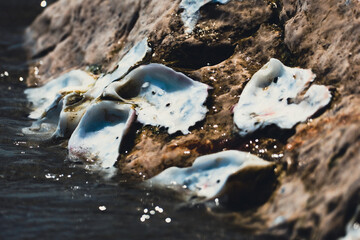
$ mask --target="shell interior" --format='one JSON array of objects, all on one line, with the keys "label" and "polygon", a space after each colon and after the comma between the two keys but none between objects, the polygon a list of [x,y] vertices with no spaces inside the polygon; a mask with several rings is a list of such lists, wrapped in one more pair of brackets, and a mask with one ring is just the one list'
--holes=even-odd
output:
[{"label": "shell interior", "polygon": [[117,69],[113,72],[102,76],[96,81],[95,85],[92,89],[88,91],[86,95],[92,98],[100,97],[104,89],[104,88],[112,82],[120,78],[130,70],[130,68],[134,66],[143,60],[148,53],[151,52],[151,48],[149,47],[147,42],[147,38],[144,39],[131,48],[128,52],[118,63]]},{"label": "shell interior", "polygon": [[243,136],[269,125],[274,124],[284,129],[290,129],[298,123],[304,121],[329,103],[331,99],[331,94],[326,86],[316,85],[310,85],[313,81],[315,77],[311,70],[305,69],[285,67],[278,59],[272,59],[256,73],[253,76],[242,92],[238,103],[234,109],[234,121],[239,130],[239,134]]},{"label": "shell interior", "polygon": [[241,171],[247,167],[265,168],[271,166],[271,163],[249,153],[233,150],[229,150],[199,157],[195,161],[191,167],[185,168],[172,167],[167,169],[149,180],[147,181],[153,185],[162,186],[172,186],[176,188],[179,186],[190,191],[200,197],[205,197],[206,199],[210,199],[216,197],[220,194],[225,194],[225,190],[228,178],[235,174],[241,174]]},{"label": "shell interior", "polygon": [[89,107],[75,130],[69,140],[68,146],[70,159],[75,160],[94,161],[103,168],[112,168],[119,154],[119,150],[120,144],[123,138],[134,119],[134,111],[131,107],[131,105],[118,103],[113,101],[103,101],[94,103]]},{"label": "shell interior", "polygon": [[85,88],[85,89],[94,84],[95,80],[92,76],[85,72],[81,70],[73,70],[57,78],[50,81],[46,84],[40,87],[27,89],[26,88],[25,93],[29,101],[32,102],[34,109],[29,116],[30,118],[37,119],[41,117],[45,110],[49,108],[52,104],[54,100],[60,92],[64,91],[68,91],[72,89],[77,89],[81,90]]},{"label": "shell interior", "polygon": [[207,109],[203,104],[207,98],[209,86],[191,79],[181,73],[176,72],[170,68],[160,64],[148,64],[150,65],[141,66],[131,72],[122,80],[118,82],[114,82],[107,87],[104,92],[104,96],[119,99],[129,103],[135,104],[139,122],[147,125],[167,127],[170,134],[180,131],[184,134],[190,133],[188,128],[205,117]]}]

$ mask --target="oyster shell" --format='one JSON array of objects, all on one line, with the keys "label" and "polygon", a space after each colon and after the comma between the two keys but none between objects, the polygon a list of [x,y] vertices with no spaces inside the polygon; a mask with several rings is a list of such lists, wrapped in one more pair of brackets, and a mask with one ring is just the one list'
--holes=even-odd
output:
[{"label": "oyster shell", "polygon": [[[205,200],[212,199],[229,193],[229,191],[234,191],[234,188],[229,188],[229,184],[228,180],[233,176],[243,174],[250,169],[255,170],[255,173],[259,172],[263,169],[269,169],[272,171],[273,164],[249,153],[233,150],[229,150],[199,157],[195,161],[191,167],[185,168],[172,167],[167,169],[156,176],[148,180],[149,185],[172,187],[176,189],[185,189],[196,195],[196,196],[205,198]],[[254,174],[253,178],[254,182],[258,176]],[[235,191],[240,190],[242,189],[235,189]]]},{"label": "oyster shell", "polygon": [[112,168],[116,161],[119,154],[120,143],[132,123],[135,119],[135,115],[134,111],[129,104],[123,104],[112,101],[101,101],[92,104],[87,110],[69,140],[68,147],[70,160],[81,160],[91,162],[93,162],[100,167],[105,168]]},{"label": "oyster shell", "polygon": [[50,81],[46,84],[40,87],[27,89],[25,91],[28,100],[33,103],[34,110],[30,113],[29,117],[35,119],[41,118],[44,113],[53,103],[53,102],[61,92],[71,92],[76,90],[81,91],[85,91],[91,87],[95,83],[95,79],[89,74],[81,70],[73,70],[59,77]]},{"label": "oyster shell", "polygon": [[330,92],[326,86],[316,85],[310,85],[314,80],[315,76],[310,69],[291,68],[284,65],[277,59],[272,58],[269,62],[262,67],[257,73],[255,73],[244,89],[237,104],[234,109],[234,121],[239,130],[239,134],[243,136],[269,125],[274,124],[284,129],[290,129],[298,123],[306,120],[320,109],[329,104],[331,97]]},{"label": "oyster shell", "polygon": [[105,89],[103,96],[107,98],[111,98],[121,100],[127,103],[136,105],[137,120],[145,125],[160,126],[168,128],[169,135],[180,130],[184,135],[189,133],[188,128],[204,118],[207,112],[207,108],[203,105],[208,95],[209,86],[193,80],[181,73],[175,71],[161,64],[150,64],[139,67],[132,71],[120,81],[114,82]]}]

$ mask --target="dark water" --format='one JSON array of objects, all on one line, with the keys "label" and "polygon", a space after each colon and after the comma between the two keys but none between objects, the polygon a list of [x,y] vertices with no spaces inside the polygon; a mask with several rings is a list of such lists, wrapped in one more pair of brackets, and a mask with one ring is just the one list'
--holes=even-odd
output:
[{"label": "dark water", "polygon": [[[88,172],[80,166],[72,164],[66,160],[67,150],[60,144],[50,144],[42,143],[23,135],[20,130],[32,123],[27,117],[29,110],[24,94],[27,65],[24,61],[25,54],[21,47],[23,29],[43,10],[40,6],[41,0],[0,0],[0,75],[0,132],[0,239],[145,239],[244,239],[244,235],[235,227],[224,221],[209,214],[203,209],[178,209],[179,202],[166,192],[157,192],[118,179],[107,181],[95,173]],[[142,222],[141,218],[145,212],[147,208],[150,218]],[[156,206],[158,211],[153,215],[149,214]]]}]

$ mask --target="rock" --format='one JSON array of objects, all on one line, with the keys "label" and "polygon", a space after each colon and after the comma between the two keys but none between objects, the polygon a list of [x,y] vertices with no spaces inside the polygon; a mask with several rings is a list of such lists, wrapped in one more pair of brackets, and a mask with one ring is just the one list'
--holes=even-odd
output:
[{"label": "rock", "polygon": [[[254,0],[244,1],[231,0],[227,4],[207,3],[199,9],[200,16],[192,32],[186,34],[181,17],[183,10],[179,8],[180,1],[165,1],[161,3],[152,0],[136,1],[131,0],[117,1],[84,0],[80,2],[67,0],[61,0],[46,9],[35,21],[26,33],[30,57],[37,62],[29,69],[33,77],[28,80],[29,85],[42,84],[72,69],[84,69],[88,66],[101,66],[101,73],[110,73],[131,48],[147,37],[152,51],[141,63],[159,63],[183,73],[192,79],[213,87],[205,104],[209,110],[204,120],[191,127],[188,135],[177,134],[169,135],[163,128],[134,126],[133,140],[127,142],[118,160],[118,166],[121,173],[130,173],[139,178],[139,173],[149,178],[172,166],[189,167],[197,157],[229,149],[248,151],[276,164],[278,185],[266,203],[229,214],[219,214],[242,227],[251,229],[261,236],[288,239],[336,239],[346,235],[346,225],[351,221],[359,204],[360,172],[358,161],[359,157],[360,91],[360,1],[321,0],[317,1],[297,1],[293,0],[273,1]],[[329,105],[306,122],[301,123],[288,131],[270,128],[250,136],[242,137],[235,135],[232,110],[248,81],[270,58],[277,58],[287,66],[311,69],[316,75],[315,84],[328,86],[333,97]]]}]

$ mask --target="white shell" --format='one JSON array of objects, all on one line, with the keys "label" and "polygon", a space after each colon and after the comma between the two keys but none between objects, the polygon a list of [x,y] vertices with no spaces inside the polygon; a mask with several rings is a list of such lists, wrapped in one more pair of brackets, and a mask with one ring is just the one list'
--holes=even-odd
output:
[{"label": "white shell", "polygon": [[184,24],[185,29],[185,33],[191,33],[195,27],[196,24],[200,16],[199,9],[204,5],[210,2],[225,4],[229,2],[231,0],[182,0],[179,6],[181,8],[185,10],[181,13],[181,18]]},{"label": "white shell", "polygon": [[75,130],[71,136],[68,145],[70,159],[77,160],[94,161],[95,163],[103,168],[112,168],[119,154],[119,147],[124,135],[134,120],[135,115],[131,105],[118,103],[113,101],[102,101],[100,102],[94,103],[89,107]]},{"label": "white shell", "polygon": [[[59,137],[63,137],[70,136],[70,134],[74,131],[91,102],[90,100],[86,100],[84,96],[80,94],[74,92],[67,95],[63,98],[62,104],[62,108],[58,118],[58,123],[57,128],[53,136]],[[77,101],[73,104],[71,98],[76,96],[81,98],[81,100]]]},{"label": "white shell", "polygon": [[47,139],[51,137],[56,131],[58,124],[59,116],[62,110],[63,104],[63,97],[61,94],[57,94],[55,98],[44,111],[41,118],[34,122],[32,124],[30,127],[26,127],[22,129],[22,133],[29,135],[38,136],[41,138]]},{"label": "white shell", "polygon": [[118,62],[118,66],[116,70],[110,74],[102,76],[97,80],[95,85],[92,89],[88,91],[86,95],[92,98],[96,98],[100,96],[106,86],[110,84],[113,81],[120,78],[129,71],[129,69],[144,59],[144,58],[152,49],[148,47],[147,38],[144,39],[131,48],[127,54]]},{"label": "white shell", "polygon": [[[22,132],[32,135],[38,135],[62,137],[69,135],[76,127],[87,108],[91,103],[91,101],[101,95],[105,87],[113,81],[121,77],[133,66],[142,60],[151,49],[148,46],[146,37],[144,39],[131,48],[125,56],[118,62],[118,67],[113,73],[103,76],[96,80],[87,73],[80,70],[73,70],[53,80],[41,87],[24,90],[30,102],[33,102],[35,109],[30,115],[30,117],[40,119],[29,128],[24,128]],[[68,99],[80,92],[84,93],[83,100],[73,106],[69,106]]]},{"label": "white shell", "polygon": [[180,131],[184,134],[189,134],[188,128],[204,118],[207,112],[206,108],[203,104],[207,98],[209,86],[191,79],[181,73],[176,72],[170,68],[160,64],[148,64],[150,65],[141,66],[131,72],[120,81],[114,82],[107,87],[104,92],[104,97],[110,97],[124,101],[128,103],[136,104],[136,112],[138,116],[138,121],[146,125],[167,127],[170,134]]},{"label": "white shell", "polygon": [[167,169],[158,175],[148,180],[148,183],[159,186],[167,186],[180,187],[191,191],[200,197],[205,197],[207,200],[218,196],[226,186],[229,177],[234,174],[241,174],[241,170],[247,167],[270,167],[271,163],[261,159],[256,156],[249,153],[234,150],[230,150],[203,156],[197,158],[191,167],[185,168],[172,167]]},{"label": "white shell", "polygon": [[94,78],[87,73],[83,71],[79,70],[73,70],[57,78],[52,80],[43,86],[36,88],[26,89],[25,92],[29,101],[33,103],[34,108],[35,107],[34,111],[30,113],[29,117],[35,119],[40,118],[46,109],[51,105],[58,94],[62,91],[71,91],[70,88],[79,90],[83,90],[94,84],[95,81]]},{"label": "white shell", "polygon": [[331,99],[331,95],[327,87],[318,85],[313,85],[308,89],[306,89],[316,76],[309,69],[292,68],[284,66],[279,60],[272,58],[269,62],[260,69],[251,79],[244,89],[241,95],[238,103],[234,109],[234,121],[239,130],[239,135],[244,136],[268,125],[275,124],[281,128],[290,129],[299,122],[304,121],[311,116],[317,111],[328,104]]}]

